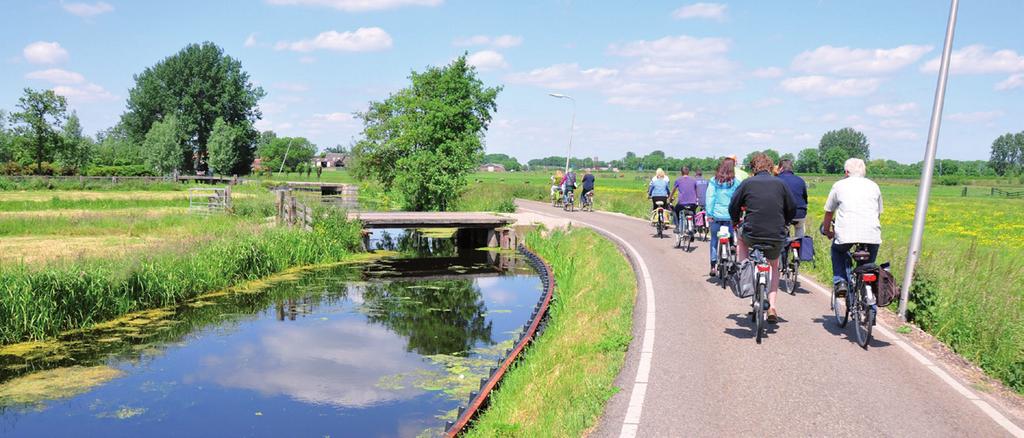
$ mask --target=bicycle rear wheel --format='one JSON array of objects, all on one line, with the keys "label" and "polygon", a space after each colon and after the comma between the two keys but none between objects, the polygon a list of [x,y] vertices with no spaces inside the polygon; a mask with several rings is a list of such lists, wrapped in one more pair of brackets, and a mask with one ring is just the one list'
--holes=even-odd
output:
[{"label": "bicycle rear wheel", "polygon": [[725,245],[719,244],[717,268],[718,268],[718,274],[721,287],[725,289],[727,285],[728,265],[728,260],[726,257],[727,253],[722,251],[727,251],[727,247]]},{"label": "bicycle rear wheel", "polygon": [[863,349],[867,349],[872,336],[872,331],[876,316],[876,312],[873,306],[867,306],[862,298],[867,295],[864,292],[864,285],[860,284],[856,291],[858,299],[853,312],[857,342]]},{"label": "bicycle rear wheel", "polygon": [[764,288],[765,286],[759,283],[756,287],[756,292],[754,295],[754,304],[753,302],[754,317],[755,339],[757,344],[761,344],[765,326],[765,311],[763,303]]},{"label": "bicycle rear wheel", "polygon": [[[833,310],[836,322],[839,327],[845,327],[848,321],[850,311],[848,298],[840,298],[836,293],[835,287],[833,287],[832,296],[832,301],[831,306]],[[847,293],[848,297],[853,293],[848,291]]]},{"label": "bicycle rear wheel", "polygon": [[663,234],[664,226],[663,217],[659,214],[656,225],[657,232],[657,236],[659,239],[663,238]]}]

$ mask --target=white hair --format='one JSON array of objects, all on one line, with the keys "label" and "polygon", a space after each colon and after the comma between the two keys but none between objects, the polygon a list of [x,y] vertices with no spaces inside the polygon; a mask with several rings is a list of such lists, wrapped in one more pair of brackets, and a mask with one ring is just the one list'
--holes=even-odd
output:
[{"label": "white hair", "polygon": [[866,167],[865,163],[862,159],[856,158],[850,158],[845,162],[844,167],[845,171],[852,177],[866,177]]}]

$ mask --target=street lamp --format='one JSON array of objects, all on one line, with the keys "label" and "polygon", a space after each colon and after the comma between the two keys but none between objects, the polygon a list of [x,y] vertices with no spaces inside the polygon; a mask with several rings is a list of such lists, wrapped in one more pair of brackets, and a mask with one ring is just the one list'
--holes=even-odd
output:
[{"label": "street lamp", "polygon": [[549,96],[556,98],[563,99],[569,99],[573,104],[573,111],[572,115],[570,132],[569,143],[566,159],[565,172],[568,173],[570,156],[571,156],[572,141],[574,129],[574,125],[576,108],[576,103],[575,99],[570,96],[562,94],[556,93],[549,93]]}]

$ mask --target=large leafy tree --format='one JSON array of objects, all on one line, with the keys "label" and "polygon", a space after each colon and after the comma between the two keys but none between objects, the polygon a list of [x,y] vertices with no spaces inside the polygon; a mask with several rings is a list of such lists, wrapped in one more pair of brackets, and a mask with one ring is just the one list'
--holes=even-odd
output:
[{"label": "large leafy tree", "polygon": [[743,163],[749,168],[749,164],[752,161],[753,157],[760,153],[763,153],[772,159],[773,163],[778,163],[780,158],[780,154],[773,149],[769,148],[761,151],[754,151],[750,153],[744,158]]},{"label": "large leafy tree", "polygon": [[18,124],[17,133],[24,140],[16,143],[21,146],[21,154],[25,161],[37,163],[37,171],[42,171],[42,162],[52,162],[54,158],[63,145],[61,131],[67,118],[67,104],[64,97],[56,94],[51,90],[37,91],[25,87],[24,94],[19,100],[17,107],[19,111],[13,114],[12,119]]},{"label": "large leafy tree", "polygon": [[62,135],[62,147],[58,149],[57,154],[56,161],[68,171],[79,172],[90,163],[94,146],[92,139],[83,134],[81,124],[77,113],[73,112],[68,118],[63,128]]},{"label": "large leafy tree", "polygon": [[818,148],[824,171],[830,173],[841,173],[846,160],[850,158],[860,158],[866,160],[870,158],[870,145],[866,136],[862,133],[852,128],[844,128],[837,130],[829,131],[822,136]]},{"label": "large leafy tree", "polygon": [[989,165],[998,175],[1002,175],[1018,173],[1024,170],[1024,131],[1016,134],[1008,133],[1000,136],[992,142]]},{"label": "large leafy tree", "polygon": [[808,148],[800,151],[794,164],[795,170],[802,173],[817,173],[821,172],[821,159],[818,149]]},{"label": "large leafy tree", "polygon": [[359,115],[364,122],[363,137],[354,147],[358,176],[375,178],[388,190],[395,188],[401,196],[404,208],[414,210],[447,210],[466,188],[466,175],[475,168],[483,151],[483,136],[496,108],[495,100],[502,87],[486,87],[462,55],[444,68],[430,67],[422,73],[413,72],[410,76],[411,85],[391,95],[383,101],[371,103],[367,111]]},{"label": "large leafy tree", "polygon": [[242,174],[247,173],[252,162],[255,130],[245,121],[234,124],[230,123],[219,117],[215,122],[208,143],[208,162],[210,169],[219,174]]},{"label": "large leafy tree", "polygon": [[9,117],[7,112],[1,109],[0,110],[0,164],[11,161],[13,161],[14,156],[13,145],[13,136],[9,129]]},{"label": "large leafy tree", "polygon": [[[181,168],[186,171],[193,170],[196,165],[192,158],[206,156],[208,143],[217,118],[236,128],[248,129],[241,138],[246,139],[235,144],[241,149],[235,152],[237,162],[251,161],[252,144],[258,134],[250,127],[262,116],[256,104],[265,94],[262,88],[254,85],[238,60],[226,55],[222,49],[213,43],[206,42],[187,46],[176,54],[164,59],[135,77],[135,86],[130,90],[126,113],[122,117],[122,123],[129,138],[136,143],[142,142],[154,123],[172,115],[176,118],[186,146],[183,150]],[[247,164],[231,169],[245,171]]]},{"label": "large leafy tree", "polygon": [[145,138],[143,145],[143,154],[146,165],[160,174],[168,174],[179,169],[182,164],[183,148],[183,139],[180,133],[178,122],[174,116],[170,116],[154,123]]},{"label": "large leafy tree", "polygon": [[277,137],[269,140],[266,144],[261,145],[257,151],[257,155],[261,160],[261,164],[267,167],[273,171],[281,170],[282,160],[284,160],[284,168],[290,171],[294,171],[302,164],[309,163],[317,150],[317,146],[304,137]]}]

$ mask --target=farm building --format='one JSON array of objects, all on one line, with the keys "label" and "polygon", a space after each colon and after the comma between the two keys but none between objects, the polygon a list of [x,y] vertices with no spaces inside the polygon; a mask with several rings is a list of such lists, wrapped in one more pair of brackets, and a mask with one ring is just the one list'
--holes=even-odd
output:
[{"label": "farm building", "polygon": [[479,171],[484,172],[504,172],[506,171],[505,167],[501,164],[493,163],[488,163],[480,166]]}]

